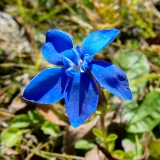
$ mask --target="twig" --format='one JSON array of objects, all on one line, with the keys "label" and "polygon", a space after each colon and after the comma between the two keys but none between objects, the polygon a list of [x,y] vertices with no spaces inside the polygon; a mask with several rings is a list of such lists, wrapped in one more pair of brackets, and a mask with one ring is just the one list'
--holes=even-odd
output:
[{"label": "twig", "polygon": [[13,83],[11,83],[5,87],[1,90],[0,91],[0,95],[1,95],[13,85]]},{"label": "twig", "polygon": [[53,153],[48,152],[44,151],[40,151],[41,153],[55,157],[60,158],[66,158],[64,157],[68,158],[66,157],[78,160],[84,160],[84,158],[82,157],[70,155],[65,154]]},{"label": "twig", "polygon": [[38,149],[42,146],[42,143],[40,143],[37,147],[36,149],[32,149],[31,151],[32,151],[25,159],[26,160],[30,160],[31,158],[35,153],[35,151],[33,151]]},{"label": "twig", "polygon": [[7,156],[2,154],[1,157],[2,158],[4,158],[5,160],[9,160],[11,159]]},{"label": "twig", "polygon": [[15,117],[15,115],[2,111],[0,111],[0,115],[2,115],[10,117]]},{"label": "twig", "polygon": [[25,68],[29,68],[33,69],[34,67],[34,66],[22,64],[12,63],[3,63],[1,64],[0,65],[2,67],[18,67]]},{"label": "twig", "polygon": [[[101,150],[104,155],[110,160],[132,160],[130,159],[120,159],[116,157],[115,157],[103,147],[96,142],[95,142],[99,150]],[[145,160],[148,155],[149,151],[148,152],[148,148],[146,144],[144,144],[145,151],[141,158],[135,160]]]}]

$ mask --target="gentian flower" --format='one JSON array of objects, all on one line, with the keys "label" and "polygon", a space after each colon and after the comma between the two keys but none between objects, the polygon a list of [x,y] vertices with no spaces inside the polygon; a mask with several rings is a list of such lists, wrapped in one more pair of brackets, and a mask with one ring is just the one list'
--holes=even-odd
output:
[{"label": "gentian flower", "polygon": [[46,42],[42,48],[42,55],[48,62],[58,66],[58,67],[44,69],[38,75],[34,77],[25,89],[23,94],[23,98],[27,100],[42,104],[52,104],[64,98],[65,99],[66,111],[68,115],[70,123],[73,127],[77,127],[83,123],[96,109],[98,104],[99,95],[97,83],[102,87],[106,89],[113,94],[126,100],[132,100],[132,94],[130,90],[127,78],[124,72],[119,68],[113,64],[109,62],[101,61],[93,61],[94,55],[101,51],[115,39],[119,33],[119,30],[115,29],[111,29],[109,30],[102,30],[93,32],[86,37],[83,41],[81,47],[77,46],[74,48],[72,40],[69,35],[61,31],[57,30],[51,30],[46,33]]}]

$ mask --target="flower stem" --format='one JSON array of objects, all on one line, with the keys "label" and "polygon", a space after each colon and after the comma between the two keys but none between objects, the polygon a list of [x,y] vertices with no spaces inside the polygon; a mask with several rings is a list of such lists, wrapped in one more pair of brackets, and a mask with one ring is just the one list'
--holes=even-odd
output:
[{"label": "flower stem", "polygon": [[105,146],[106,150],[108,147],[107,140],[107,136],[104,122],[105,121],[104,116],[101,116],[100,119],[101,128],[103,136]]}]

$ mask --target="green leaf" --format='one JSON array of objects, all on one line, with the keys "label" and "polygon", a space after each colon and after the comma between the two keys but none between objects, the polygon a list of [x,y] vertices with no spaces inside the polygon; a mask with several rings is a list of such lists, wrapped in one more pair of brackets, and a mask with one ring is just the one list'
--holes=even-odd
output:
[{"label": "green leaf", "polygon": [[24,128],[30,125],[31,123],[30,119],[29,118],[26,114],[22,114],[20,115],[19,115],[12,119],[11,123],[10,124],[11,127],[18,128]]},{"label": "green leaf", "polygon": [[128,159],[132,159],[133,158],[137,159],[141,158],[144,152],[143,146],[142,145],[137,135],[131,134],[129,132],[128,137],[128,138],[122,140],[122,145],[124,149],[125,153],[126,152],[124,157],[127,159],[128,156]]},{"label": "green leaf", "polygon": [[60,132],[59,126],[58,126],[52,122],[50,121],[46,121],[42,124],[41,129],[44,133],[45,134],[50,135],[54,137],[56,137]]},{"label": "green leaf", "polygon": [[103,142],[103,135],[102,131],[96,128],[93,128],[92,130],[93,134]]},{"label": "green leaf", "polygon": [[43,118],[37,110],[32,110],[28,111],[28,113],[29,117],[33,124],[34,122],[35,124],[43,122],[45,120]]},{"label": "green leaf", "polygon": [[112,152],[112,155],[115,157],[120,158],[120,159],[124,157],[125,153],[121,150],[114,150],[116,151]]},{"label": "green leaf", "polygon": [[159,160],[160,158],[160,151],[159,153],[160,145],[160,140],[156,140],[156,139],[152,137],[152,139],[150,141],[148,147],[149,145],[150,156],[157,160]]},{"label": "green leaf", "polygon": [[111,152],[114,150],[115,146],[115,142],[118,137],[116,134],[110,134],[107,138],[108,151]]},{"label": "green leaf", "polygon": [[127,131],[133,133],[148,132],[152,130],[160,121],[160,91],[158,90],[148,93],[141,105],[138,108],[136,104],[130,106],[132,106],[131,109],[134,105],[134,110],[128,110],[129,113],[132,117],[129,122],[129,126],[127,127],[126,128]]},{"label": "green leaf", "polygon": [[21,130],[20,130],[17,128],[7,128],[9,129],[5,129],[2,133],[1,138],[2,142],[4,142],[7,147],[11,147],[15,146],[18,142],[20,142],[22,138],[22,134]]},{"label": "green leaf", "polygon": [[137,102],[135,101],[130,101],[132,102],[126,101],[124,102],[123,115],[122,117],[124,121],[130,122],[136,113],[138,108],[139,107]]},{"label": "green leaf", "polygon": [[144,152],[144,150],[142,144],[141,144],[139,139],[137,135],[135,136],[136,144],[136,157],[137,159],[141,157],[142,157],[142,156]]},{"label": "green leaf", "polygon": [[89,150],[95,147],[96,145],[95,144],[83,139],[79,140],[75,143],[75,148],[78,149],[82,149]]},{"label": "green leaf", "polygon": [[133,151],[128,151],[127,153],[126,151],[124,158],[126,159],[130,159],[130,160],[134,158],[135,157],[135,153],[134,155]]},{"label": "green leaf", "polygon": [[107,142],[111,142],[115,141],[118,137],[116,134],[110,134],[107,138]]},{"label": "green leaf", "polygon": [[115,64],[117,64],[126,74],[128,78],[130,84],[134,83],[135,85],[131,87],[131,90],[133,94],[133,98],[137,98],[138,94],[138,93],[142,93],[147,81],[146,79],[143,79],[143,81],[139,81],[141,82],[135,84],[135,82],[136,81],[140,78],[146,75],[148,75],[149,71],[149,65],[146,57],[142,52],[138,51],[131,50],[125,49],[126,50],[122,50],[116,54],[115,60]]}]

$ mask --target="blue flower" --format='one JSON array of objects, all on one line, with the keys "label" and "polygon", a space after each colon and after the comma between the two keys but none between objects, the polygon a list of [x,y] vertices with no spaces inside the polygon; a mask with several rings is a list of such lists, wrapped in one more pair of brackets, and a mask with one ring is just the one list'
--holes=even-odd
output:
[{"label": "blue flower", "polygon": [[51,30],[46,33],[46,42],[42,48],[42,55],[48,62],[58,66],[57,68],[47,68],[42,71],[35,77],[31,81],[25,89],[23,95],[24,99],[38,103],[45,104],[52,104],[64,98],[65,99],[66,111],[68,115],[70,122],[73,127],[77,127],[80,125],[96,110],[98,102],[99,96],[98,87],[97,82],[102,87],[106,89],[110,92],[126,100],[132,100],[132,94],[130,90],[127,78],[124,72],[112,63],[103,61],[94,61],[93,59],[94,55],[101,51],[115,39],[119,33],[119,30],[115,29],[111,29],[109,30],[102,30],[93,32],[86,37],[83,41],[81,47],[77,46],[74,48],[72,40],[69,35],[61,31],[57,30]]}]

